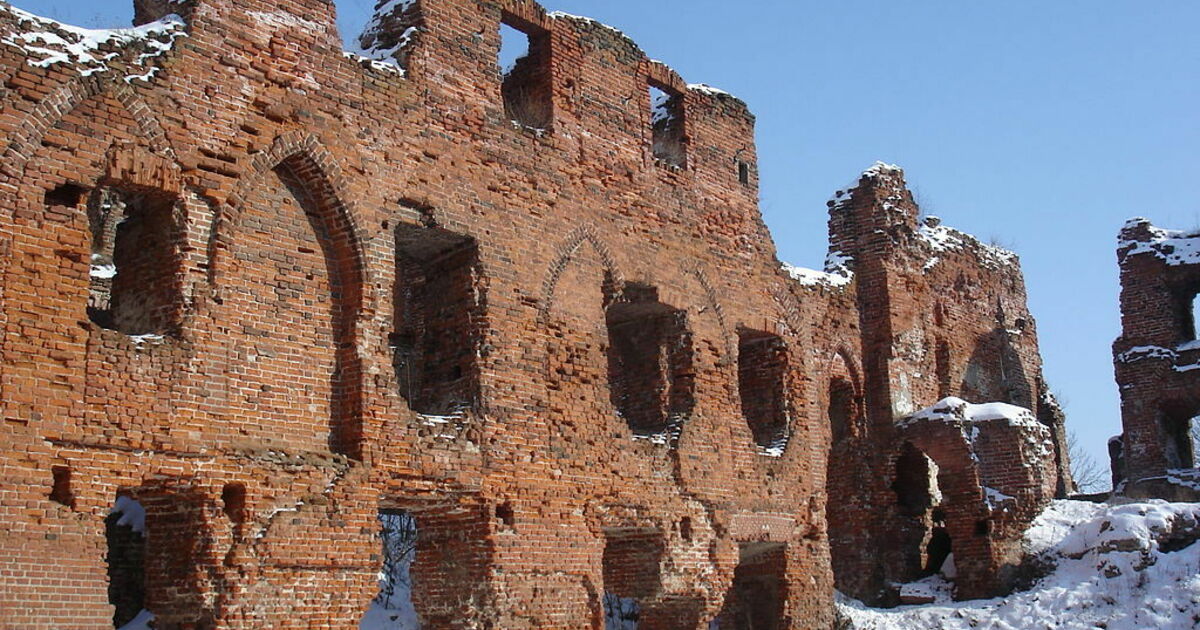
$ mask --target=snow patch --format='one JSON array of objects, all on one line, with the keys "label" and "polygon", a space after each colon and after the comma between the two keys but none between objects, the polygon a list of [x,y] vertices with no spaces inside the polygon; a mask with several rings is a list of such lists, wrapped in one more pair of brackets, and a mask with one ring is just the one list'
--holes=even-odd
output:
[{"label": "snow patch", "polygon": [[1022,543],[1028,555],[1044,557],[1055,569],[1029,590],[1002,598],[957,602],[937,598],[933,604],[906,606],[886,610],[869,608],[852,599],[839,595],[836,607],[859,630],[967,630],[972,628],[1017,629],[1092,630],[1099,628],[1134,630],[1195,628],[1200,610],[1200,545],[1189,544],[1200,532],[1200,505],[1156,501],[1116,505],[1060,500],[1053,502],[1029,528]]},{"label": "snow patch", "polygon": [[853,260],[839,252],[832,252],[826,256],[825,271],[818,271],[793,265],[786,262],[781,263],[784,272],[804,286],[827,286],[837,288],[844,287],[850,283],[854,275],[849,265]]},{"label": "snow patch", "polygon": [[980,253],[980,258],[985,265],[994,267],[1012,265],[1016,263],[1017,257],[1015,253],[999,247],[982,243],[973,236],[952,228],[942,225],[939,218],[930,215],[917,230],[917,235],[935,254],[925,263],[925,270],[931,269],[940,259],[936,254],[967,249],[974,249]]},{"label": "snow patch", "polygon": [[1151,224],[1147,219],[1138,217],[1130,220],[1125,225],[1126,230],[1144,227],[1150,235],[1149,240],[1121,240],[1119,244],[1120,258],[1122,262],[1128,257],[1143,254],[1152,254],[1172,266],[1200,263],[1200,232],[1196,231],[1191,232],[1159,228]]},{"label": "snow patch", "polygon": [[0,11],[11,13],[23,31],[6,35],[1,41],[22,50],[28,58],[27,62],[30,66],[45,68],[58,64],[74,66],[81,76],[88,76],[110,70],[108,63],[122,56],[123,50],[138,47],[142,52],[136,58],[128,60],[126,68],[143,70],[124,77],[127,83],[136,80],[148,80],[155,75],[158,67],[152,67],[147,63],[172,49],[177,38],[186,36],[186,24],[180,16],[173,14],[138,27],[115,29],[87,29],[69,25],[30,13],[9,5],[0,5]]},{"label": "snow patch", "polygon": [[836,191],[826,205],[835,210],[841,207],[851,199],[854,191],[858,189],[864,179],[875,179],[881,176],[902,172],[901,167],[880,161],[876,161],[873,165],[864,171],[854,180]]},{"label": "snow patch", "polygon": [[980,404],[973,404],[956,397],[947,397],[931,406],[914,413],[901,422],[901,426],[907,426],[919,421],[964,422],[970,423],[1006,420],[1011,426],[1042,427],[1029,409],[1005,403],[995,402]]}]

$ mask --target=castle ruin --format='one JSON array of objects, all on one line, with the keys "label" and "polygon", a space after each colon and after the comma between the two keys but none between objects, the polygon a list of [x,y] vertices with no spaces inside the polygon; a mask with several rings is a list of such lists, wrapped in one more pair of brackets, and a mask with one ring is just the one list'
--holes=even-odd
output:
[{"label": "castle ruin", "polygon": [[[1061,414],[1043,382],[1036,334],[1016,257],[919,215],[899,168],[876,164],[830,202],[830,257],[824,272],[782,267],[759,211],[753,117],[743,102],[715,88],[689,83],[613,28],[522,0],[382,0],[357,53],[344,53],[330,0],[135,0],[136,29],[102,32],[70,28],[0,3],[3,159],[0,163],[0,391],[3,497],[0,503],[0,626],[7,628],[110,628],[152,610],[159,628],[353,628],[379,590],[381,514],[408,514],[419,530],[411,572],[413,605],[425,628],[604,628],[610,598],[637,602],[639,629],[832,628],[834,588],[869,601],[894,601],[890,584],[928,570],[935,528],[950,540],[960,598],[994,595],[1011,587],[1021,531],[1051,497],[1072,492]],[[501,25],[523,32],[530,50],[509,70],[498,67]],[[123,502],[144,509],[144,524],[113,508]]]}]

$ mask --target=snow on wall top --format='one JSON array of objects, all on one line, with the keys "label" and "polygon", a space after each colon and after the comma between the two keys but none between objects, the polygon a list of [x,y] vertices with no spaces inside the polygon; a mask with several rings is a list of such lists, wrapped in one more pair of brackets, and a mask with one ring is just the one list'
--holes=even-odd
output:
[{"label": "snow on wall top", "polygon": [[1161,259],[1168,265],[1184,265],[1200,263],[1200,230],[1191,232],[1158,228],[1145,218],[1139,217],[1128,220],[1122,230],[1118,248],[1120,261],[1124,262],[1128,257],[1141,254],[1151,254]]},{"label": "snow on wall top", "polygon": [[942,225],[939,217],[929,215],[917,230],[917,235],[932,251],[934,255],[928,259],[925,268],[930,269],[940,261],[938,254],[969,249],[977,251],[983,264],[994,268],[1015,265],[1018,259],[1015,253],[1000,247],[983,243],[974,236],[950,227]]},{"label": "snow on wall top", "polygon": [[349,49],[344,53],[347,58],[364,63],[374,69],[391,72],[404,76],[406,72],[400,61],[406,48],[413,43],[414,37],[420,30],[414,26],[406,29],[392,46],[383,43],[386,39],[384,35],[387,21],[400,17],[415,5],[416,0],[387,0],[376,8],[359,37],[354,40]]},{"label": "snow on wall top", "polygon": [[880,161],[876,161],[873,165],[861,173],[858,177],[848,184],[837,190],[829,200],[828,204],[830,208],[835,210],[840,208],[852,198],[852,193],[860,187],[864,179],[875,179],[883,175],[902,173],[901,167]]},{"label": "snow on wall top", "polygon": [[86,29],[65,24],[24,11],[10,5],[0,4],[0,13],[7,13],[16,23],[19,30],[4,36],[0,42],[21,49],[26,55],[30,66],[46,68],[59,64],[73,66],[83,77],[110,70],[108,62],[125,56],[126,50],[131,53],[125,61],[127,70],[134,70],[125,77],[125,81],[150,80],[159,69],[150,63],[173,48],[176,39],[187,35],[185,22],[180,16],[172,14],[159,20],[136,27],[116,29]]},{"label": "snow on wall top", "polygon": [[824,272],[793,265],[786,262],[781,263],[783,271],[803,286],[825,286],[839,289],[849,285],[854,275],[849,265],[852,259],[839,252],[832,252],[827,255]]},{"label": "snow on wall top", "polygon": [[931,406],[912,414],[900,424],[904,426],[923,421],[969,423],[997,421],[1007,421],[1011,426],[1041,427],[1032,411],[1023,407],[999,402],[993,402],[981,404],[973,404],[956,397],[947,397]]}]

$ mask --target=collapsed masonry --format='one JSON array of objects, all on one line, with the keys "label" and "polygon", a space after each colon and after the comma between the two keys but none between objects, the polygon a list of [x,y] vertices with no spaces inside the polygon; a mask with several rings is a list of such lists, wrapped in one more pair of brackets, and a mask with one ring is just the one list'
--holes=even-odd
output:
[{"label": "collapsed masonry", "polygon": [[[920,572],[934,518],[944,521],[961,574],[960,596],[1003,589],[1017,531],[1054,491],[1068,490],[1061,421],[1041,382],[1036,338],[1015,259],[929,221],[922,225],[898,169],[875,167],[831,209],[832,248],[846,257],[841,271],[799,283],[782,271],[758,210],[753,118],[741,101],[705,85],[689,85],[612,28],[520,0],[382,0],[357,53],[343,53],[329,0],[136,0],[137,29],[88,32],[0,6],[4,157],[0,164],[0,297],[3,502],[0,506],[0,618],[20,628],[111,627],[151,610],[159,628],[355,627],[378,592],[380,515],[407,514],[419,527],[410,602],[426,628],[602,628],[610,601],[634,602],[641,630],[830,627],[835,572],[844,591],[884,601],[887,583]],[[501,23],[527,35],[530,52],[505,74],[497,70]],[[977,408],[949,399],[919,415],[918,408],[955,395],[1034,409]],[[114,504],[145,510],[137,532]]]},{"label": "collapsed masonry", "polygon": [[1121,273],[1121,293],[1122,333],[1113,346],[1116,379],[1121,397],[1123,433],[1109,443],[1113,464],[1113,480],[1116,491],[1131,497],[1154,497],[1180,501],[1200,501],[1200,376],[1200,336],[1197,325],[1197,297],[1200,293],[1200,234],[1161,229],[1140,217],[1126,223],[1120,234],[1118,257]]},{"label": "collapsed masonry", "polygon": [[[955,596],[969,598],[996,595],[1011,588],[1021,556],[1020,539],[1025,527],[1053,497],[1073,493],[1062,414],[1043,380],[1035,324],[1027,309],[1024,282],[1015,255],[943,225],[936,217],[919,218],[919,210],[898,168],[878,163],[830,201],[830,253],[825,272],[794,269],[796,301],[804,305],[803,322],[793,327],[810,331],[815,353],[827,367],[819,371],[817,406],[830,423],[831,441],[827,481],[829,533],[833,567],[839,590],[870,603],[896,603],[898,594],[891,584],[909,581],[938,568],[948,541],[957,573]],[[965,401],[992,401],[999,405],[971,405]]]}]

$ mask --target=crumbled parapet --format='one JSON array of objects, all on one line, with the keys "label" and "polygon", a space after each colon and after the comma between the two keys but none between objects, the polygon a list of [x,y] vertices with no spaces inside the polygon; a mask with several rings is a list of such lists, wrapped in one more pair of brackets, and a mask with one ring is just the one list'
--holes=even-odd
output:
[{"label": "crumbled parapet", "polygon": [[819,271],[793,265],[786,262],[782,263],[782,270],[801,285],[807,287],[815,287],[819,286],[840,289],[850,284],[854,277],[852,269],[852,259],[839,252],[830,252],[827,256],[824,271]]},{"label": "crumbled parapet", "polygon": [[859,177],[845,186],[839,188],[827,202],[827,206],[832,210],[844,209],[857,189],[868,181],[877,180],[883,176],[892,175],[898,175],[902,178],[903,170],[897,165],[877,161],[870,167],[861,173]]},{"label": "crumbled parapet", "polygon": [[30,66],[45,68],[61,65],[73,68],[81,75],[86,77],[118,68],[125,73],[124,81],[149,80],[159,71],[156,60],[172,49],[177,39],[187,35],[185,21],[175,13],[137,27],[116,29],[86,29],[65,24],[29,13],[10,5],[0,5],[0,26],[9,32],[0,41],[23,51]]},{"label": "crumbled parapet", "polygon": [[345,56],[376,70],[395,72],[403,76],[406,72],[408,56],[420,30],[418,23],[418,0],[380,0],[371,18],[350,50],[345,51]]},{"label": "crumbled parapet", "polygon": [[940,218],[932,215],[926,217],[917,230],[917,234],[921,242],[928,247],[931,253],[926,262],[926,270],[941,261],[940,255],[948,252],[976,251],[985,267],[997,268],[1016,265],[1018,261],[1017,254],[1000,247],[983,243],[974,236],[942,224]]},{"label": "crumbled parapet", "polygon": [[1164,229],[1156,227],[1147,219],[1139,217],[1127,221],[1120,234],[1118,249],[1119,260],[1123,262],[1130,257],[1145,254],[1151,254],[1161,259],[1168,265],[1176,266],[1200,263],[1200,231],[1185,231]]}]

